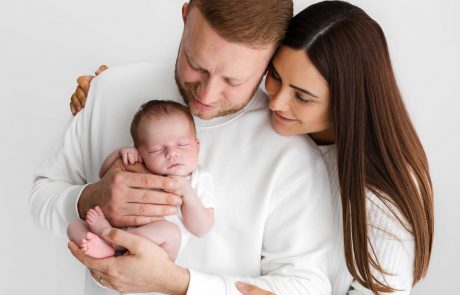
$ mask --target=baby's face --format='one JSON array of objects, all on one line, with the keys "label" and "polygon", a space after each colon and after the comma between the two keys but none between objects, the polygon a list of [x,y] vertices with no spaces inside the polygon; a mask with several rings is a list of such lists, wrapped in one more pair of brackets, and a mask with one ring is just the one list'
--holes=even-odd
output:
[{"label": "baby's face", "polygon": [[147,119],[142,122],[139,127],[139,134],[142,141],[138,149],[146,167],[152,172],[159,175],[178,176],[186,176],[196,169],[198,162],[199,142],[195,135],[191,124],[184,115],[174,114],[164,118]]}]

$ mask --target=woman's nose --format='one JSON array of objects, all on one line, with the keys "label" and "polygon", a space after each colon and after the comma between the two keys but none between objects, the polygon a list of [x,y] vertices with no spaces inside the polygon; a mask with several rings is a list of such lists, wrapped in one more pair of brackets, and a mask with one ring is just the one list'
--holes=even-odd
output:
[{"label": "woman's nose", "polygon": [[270,95],[269,108],[273,111],[287,111],[289,108],[289,96],[281,91],[277,91],[279,92]]}]

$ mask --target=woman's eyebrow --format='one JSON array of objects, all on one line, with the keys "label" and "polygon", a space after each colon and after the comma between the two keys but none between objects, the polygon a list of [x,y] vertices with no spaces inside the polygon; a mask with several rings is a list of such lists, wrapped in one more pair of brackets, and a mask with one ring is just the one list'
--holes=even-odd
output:
[{"label": "woman's eyebrow", "polygon": [[[290,87],[306,94],[315,98],[319,98],[318,96],[307,90],[294,85],[293,84],[289,84]],[[269,65],[275,74],[276,76],[280,77],[280,76],[273,62],[272,61]]]},{"label": "woman's eyebrow", "polygon": [[319,98],[318,96],[314,94],[309,91],[296,86],[295,85],[289,84],[290,87],[306,94],[313,97],[318,98]]}]

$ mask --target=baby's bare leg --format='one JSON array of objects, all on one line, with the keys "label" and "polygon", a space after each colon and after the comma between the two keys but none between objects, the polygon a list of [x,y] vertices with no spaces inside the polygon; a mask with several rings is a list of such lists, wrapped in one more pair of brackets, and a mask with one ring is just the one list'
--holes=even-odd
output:
[{"label": "baby's bare leg", "polygon": [[90,229],[87,224],[87,223],[81,220],[76,220],[68,226],[67,232],[69,239],[73,241],[82,249],[84,253],[92,257],[99,258],[103,258],[113,256],[115,252],[114,248],[107,244],[106,242],[90,231]]},{"label": "baby's bare leg", "polygon": [[96,206],[88,211],[85,219],[88,226],[91,231],[92,232],[101,238],[103,238],[102,233],[103,230],[107,228],[113,228],[105,217],[100,207]]},{"label": "baby's bare leg", "polygon": [[151,240],[157,244],[165,250],[168,254],[171,260],[175,262],[181,243],[181,233],[177,225],[169,221],[164,220],[154,222],[135,228],[131,228],[127,230],[128,232],[138,234],[147,238]]},{"label": "baby's bare leg", "polygon": [[81,220],[76,220],[69,224],[69,225],[67,229],[67,234],[70,240],[74,241],[80,247],[81,247],[81,243],[83,239],[85,239],[87,234],[90,230],[86,223],[87,222],[85,222]]}]

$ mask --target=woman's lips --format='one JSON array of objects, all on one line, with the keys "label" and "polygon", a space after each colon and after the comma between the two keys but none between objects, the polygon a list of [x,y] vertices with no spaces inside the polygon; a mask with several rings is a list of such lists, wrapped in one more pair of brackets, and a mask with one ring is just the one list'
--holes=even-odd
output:
[{"label": "woman's lips", "polygon": [[277,111],[273,111],[273,116],[274,114],[275,118],[283,122],[294,122],[298,120],[288,118],[282,115],[278,112]]}]

